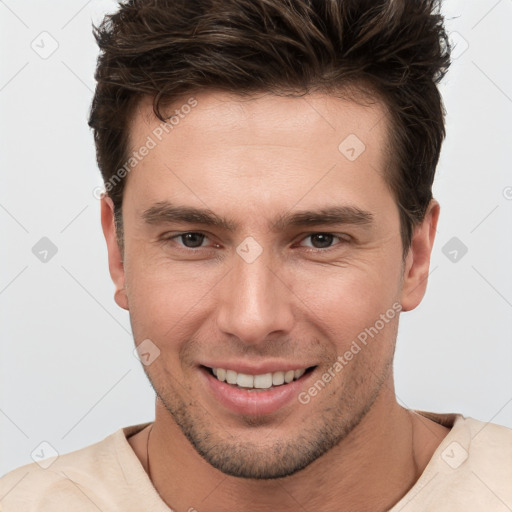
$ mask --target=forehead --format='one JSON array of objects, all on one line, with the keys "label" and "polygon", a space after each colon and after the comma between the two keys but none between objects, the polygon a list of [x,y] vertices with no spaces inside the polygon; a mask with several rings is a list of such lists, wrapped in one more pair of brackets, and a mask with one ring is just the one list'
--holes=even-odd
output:
[{"label": "forehead", "polygon": [[387,160],[387,133],[388,121],[384,105],[377,101],[363,103],[319,93],[296,98],[264,94],[245,97],[223,92],[208,91],[203,93],[184,96],[166,110],[170,118],[166,124],[155,118],[149,98],[141,101],[134,114],[130,131],[130,152],[138,152],[149,142],[151,148],[127,176],[126,194],[142,208],[161,201],[179,203],[182,199],[210,209],[227,204],[255,213],[259,207],[260,215],[277,201],[289,208],[295,203],[336,202],[343,196],[348,202],[388,191],[384,177]]},{"label": "forehead", "polygon": [[222,142],[222,134],[229,134],[229,142],[234,145],[246,143],[272,145],[275,135],[279,136],[279,141],[293,146],[318,134],[329,132],[329,142],[351,133],[358,136],[365,142],[373,144],[385,135],[388,119],[385,104],[377,98],[355,91],[337,95],[318,92],[301,96],[280,96],[268,93],[256,93],[246,96],[214,90],[183,95],[162,111],[170,117],[165,124],[154,116],[152,99],[146,96],[137,105],[130,125],[130,143],[135,147],[151,131],[163,127],[163,138],[172,133],[174,137],[167,137],[169,143],[191,136],[218,143]]}]

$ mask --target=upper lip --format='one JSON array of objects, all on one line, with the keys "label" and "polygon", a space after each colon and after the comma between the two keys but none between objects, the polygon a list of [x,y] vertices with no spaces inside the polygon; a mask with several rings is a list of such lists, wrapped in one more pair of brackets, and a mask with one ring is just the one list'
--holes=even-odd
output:
[{"label": "upper lip", "polygon": [[211,368],[220,368],[250,375],[259,375],[281,371],[285,372],[290,370],[305,369],[316,365],[308,363],[290,363],[289,361],[283,362],[270,362],[266,361],[259,364],[242,362],[229,362],[209,363],[205,363],[202,365]]}]

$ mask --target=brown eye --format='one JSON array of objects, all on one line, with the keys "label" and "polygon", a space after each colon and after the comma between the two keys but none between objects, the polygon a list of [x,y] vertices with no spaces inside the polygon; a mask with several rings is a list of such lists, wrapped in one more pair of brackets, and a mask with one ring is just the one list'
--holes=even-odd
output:
[{"label": "brown eye", "polygon": [[201,246],[205,238],[205,234],[191,232],[182,234],[177,237],[181,239],[184,246],[188,248],[197,248]]},{"label": "brown eye", "polygon": [[330,234],[319,233],[308,236],[311,240],[313,247],[318,249],[327,248],[331,246],[335,237],[334,235]]},{"label": "brown eye", "polygon": [[[307,236],[303,239],[300,245],[309,249],[315,251],[315,250],[324,252],[336,246],[349,241],[350,237],[347,235],[327,233],[312,233]],[[304,243],[309,240],[311,241],[308,243]]]}]

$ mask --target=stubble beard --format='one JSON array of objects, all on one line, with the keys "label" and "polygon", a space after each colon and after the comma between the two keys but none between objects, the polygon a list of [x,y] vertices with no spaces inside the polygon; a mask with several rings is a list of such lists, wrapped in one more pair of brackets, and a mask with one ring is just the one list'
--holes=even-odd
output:
[{"label": "stubble beard", "polygon": [[[282,438],[274,441],[262,439],[261,443],[250,442],[230,432],[216,429],[217,419],[208,414],[204,408],[193,401],[182,399],[178,391],[184,387],[179,384],[170,387],[156,385],[147,371],[146,373],[156,394],[174,421],[199,455],[212,466],[227,475],[249,479],[275,479],[290,476],[305,468],[341,442],[357,427],[376,401],[392,369],[393,354],[381,365],[379,374],[364,372],[365,364],[364,358],[358,363],[353,360],[354,366],[343,385],[336,388],[325,387],[319,394],[329,393],[327,405],[310,415],[302,430],[292,438]],[[243,417],[239,418],[251,431],[273,423],[268,417]],[[164,369],[165,381],[171,383],[176,380]],[[286,417],[274,426],[276,431],[282,423],[286,421]],[[306,407],[314,406],[315,400],[312,400]]]}]

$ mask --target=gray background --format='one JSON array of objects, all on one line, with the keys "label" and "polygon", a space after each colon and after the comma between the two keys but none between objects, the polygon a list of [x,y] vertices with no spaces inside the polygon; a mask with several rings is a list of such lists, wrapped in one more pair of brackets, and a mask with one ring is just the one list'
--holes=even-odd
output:
[{"label": "gray background", "polygon": [[[99,218],[99,203],[92,192],[102,182],[95,163],[93,143],[86,121],[94,87],[93,75],[97,51],[91,32],[91,21],[98,22],[103,14],[116,8],[114,1],[0,0],[0,110],[0,168],[2,183],[0,191],[1,254],[0,279],[0,475],[15,467],[32,461],[31,454],[45,440],[61,454],[96,442],[121,427],[154,419],[154,394],[133,352],[128,315],[115,305]],[[427,295],[418,310],[402,315],[395,366],[398,398],[411,408],[443,412],[455,412],[512,427],[512,235],[512,187],[511,158],[512,74],[510,69],[512,41],[512,0],[489,0],[474,2],[450,0],[443,7],[452,39],[457,42],[454,63],[441,89],[447,110],[447,134],[434,192],[442,207]],[[54,255],[47,241],[39,242],[46,236],[58,251]]]}]

